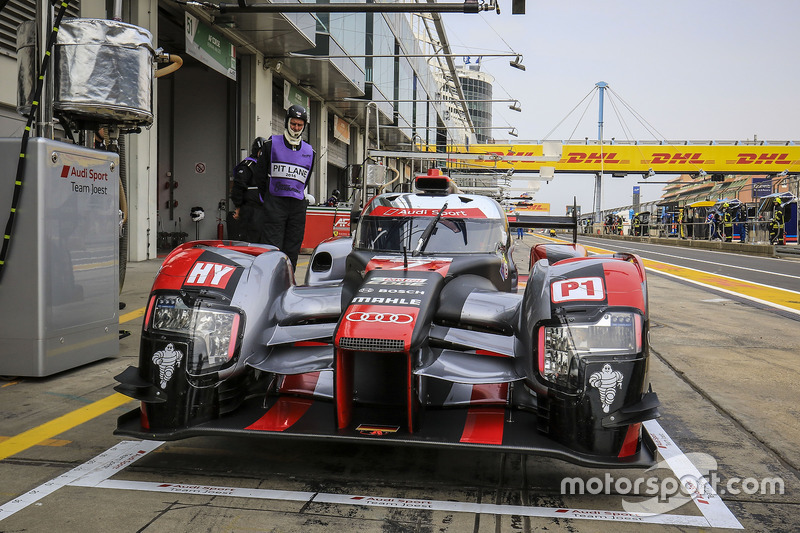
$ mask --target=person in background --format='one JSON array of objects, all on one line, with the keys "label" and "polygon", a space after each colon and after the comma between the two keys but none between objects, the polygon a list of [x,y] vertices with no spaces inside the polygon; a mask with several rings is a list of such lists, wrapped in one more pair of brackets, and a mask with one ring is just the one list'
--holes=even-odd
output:
[{"label": "person in background", "polygon": [[105,141],[106,131],[107,131],[105,127],[101,127],[95,131],[94,138],[94,149],[106,150],[107,149]]},{"label": "person in background", "polygon": [[733,220],[731,211],[728,203],[724,203],[723,206],[722,222],[723,224],[723,238],[724,242],[732,242],[733,232]]},{"label": "person in background", "polygon": [[736,212],[736,220],[740,222],[738,225],[740,237],[740,242],[745,243],[747,239],[747,210],[746,206],[742,204]]},{"label": "person in background", "polygon": [[769,239],[771,244],[784,245],[784,215],[782,202],[780,198],[774,198],[773,217],[770,226]]},{"label": "person in background", "polygon": [[709,212],[706,217],[706,221],[708,228],[708,240],[714,240],[716,236],[716,226],[714,218],[714,213]]},{"label": "person in background", "polygon": [[308,203],[306,191],[315,162],[315,151],[308,142],[301,140],[308,123],[307,109],[299,105],[292,105],[286,111],[284,135],[272,135],[264,145],[255,167],[256,180],[263,199],[261,237],[261,242],[274,245],[287,255],[294,269],[296,269],[299,252],[304,237],[306,213]]},{"label": "person in background", "polygon": [[250,154],[234,168],[234,179],[231,191],[231,200],[235,207],[232,217],[240,223],[240,228],[238,238],[248,242],[258,242],[262,232],[260,228],[263,224],[262,209],[263,201],[256,182],[254,170],[259,156],[267,140],[262,137],[258,137],[252,142]]},{"label": "person in background", "polygon": [[325,205],[329,207],[333,207],[337,206],[340,200],[340,192],[338,189],[334,189],[331,194],[331,195],[327,200],[325,204]]}]

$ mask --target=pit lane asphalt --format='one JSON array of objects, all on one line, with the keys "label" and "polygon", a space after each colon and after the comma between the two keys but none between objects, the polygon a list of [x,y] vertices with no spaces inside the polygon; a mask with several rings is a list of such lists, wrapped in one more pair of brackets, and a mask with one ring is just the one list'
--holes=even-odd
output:
[{"label": "pit lane asphalt", "polygon": [[[800,464],[798,416],[797,351],[800,340],[796,321],[763,312],[754,307],[660,276],[649,276],[651,315],[651,381],[663,404],[660,423],[685,453],[709,453],[717,462],[722,484],[735,478],[780,478],[785,482],[783,495],[756,494],[722,495],[723,500],[747,531],[795,531],[800,529]],[[165,444],[114,477],[122,481],[310,491],[329,494],[351,494],[389,498],[520,505],[572,509],[620,511],[623,494],[562,495],[559,487],[563,477],[602,477],[606,472],[581,468],[555,460],[466,451],[281,442],[227,437],[190,439]],[[475,531],[643,531],[643,524],[560,518],[529,517],[511,513],[434,511],[423,509],[230,497],[210,494],[168,494],[127,489],[65,486],[0,521],[0,531],[298,531]],[[46,378],[0,381],[0,436],[11,437],[0,444],[0,508],[125,440],[112,434],[117,416],[135,406],[132,401],[118,407],[97,406],[113,396],[113,376],[138,360],[138,332],[147,295],[159,261],[130,264],[122,297],[128,307],[121,326],[134,334],[121,340],[120,356]],[[514,253],[519,266],[527,268],[527,248],[538,238],[528,235]],[[646,531],[700,531],[696,527],[646,525]],[[649,476],[644,472],[610,471],[614,478]],[[697,508],[690,503],[672,513],[697,516]],[[16,443],[15,453],[7,455],[9,442]]]}]

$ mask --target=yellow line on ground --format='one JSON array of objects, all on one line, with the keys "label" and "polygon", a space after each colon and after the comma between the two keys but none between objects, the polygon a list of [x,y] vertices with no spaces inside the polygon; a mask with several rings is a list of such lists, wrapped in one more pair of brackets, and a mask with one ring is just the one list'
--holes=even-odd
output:
[{"label": "yellow line on ground", "polygon": [[722,275],[709,273],[665,263],[644,259],[645,267],[666,274],[730,293],[740,295],[752,300],[772,304],[790,311],[800,312],[800,294],[776,287],[770,287]]},{"label": "yellow line on ground", "polygon": [[145,312],[145,307],[140,308],[121,315],[119,320],[120,324],[139,318],[143,316]]},{"label": "yellow line on ground", "polygon": [[9,438],[0,444],[0,460],[14,455],[31,447],[42,443],[51,438],[131,401],[132,399],[121,394],[116,393],[77,410],[76,410],[17,435]]},{"label": "yellow line on ground", "polygon": [[[776,287],[771,287],[718,274],[709,273],[698,270],[643,258],[642,261],[646,268],[674,277],[728,293],[741,296],[751,300],[773,305],[788,311],[800,312],[800,293]],[[600,248],[585,246],[591,252],[602,254],[614,253],[612,251]]]},{"label": "yellow line on ground", "polygon": [[[41,446],[60,447],[65,446],[73,441],[61,439],[47,439],[37,444]],[[11,437],[0,436],[0,442],[6,441]]]},{"label": "yellow line on ground", "polygon": [[[53,437],[127,403],[133,401],[130,397],[116,393],[105,398],[27,431],[13,437],[0,437],[0,460],[10,457],[35,445],[57,445],[49,441]],[[120,316],[120,324],[142,317],[146,309],[142,307]],[[18,382],[12,382],[2,386],[15,384]],[[305,265],[307,261],[299,264]]]}]

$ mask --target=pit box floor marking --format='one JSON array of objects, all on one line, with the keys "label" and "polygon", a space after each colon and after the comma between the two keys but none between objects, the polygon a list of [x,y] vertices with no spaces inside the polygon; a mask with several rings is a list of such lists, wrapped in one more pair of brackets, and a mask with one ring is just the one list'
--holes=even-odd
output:
[{"label": "pit box floor marking", "polygon": [[65,486],[91,487],[141,491],[222,496],[347,505],[357,505],[503,515],[513,515],[556,519],[563,518],[602,521],[610,521],[735,529],[744,528],[709,484],[698,488],[693,480],[701,479],[700,473],[656,421],[652,420],[643,424],[656,444],[660,455],[691,495],[702,516],[548,507],[539,507],[383,497],[312,492],[259,489],[168,483],[115,480],[108,479],[162,445],[160,441],[123,441],[94,458],[79,466],[0,506],[0,521]]}]

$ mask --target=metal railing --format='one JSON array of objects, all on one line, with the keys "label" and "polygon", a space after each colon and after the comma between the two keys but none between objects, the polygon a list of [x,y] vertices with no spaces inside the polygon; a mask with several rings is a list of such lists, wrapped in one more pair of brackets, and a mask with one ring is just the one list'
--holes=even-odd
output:
[{"label": "metal railing", "polygon": [[[705,222],[664,223],[659,222],[644,224],[638,227],[632,226],[627,221],[622,227],[622,235],[629,235],[662,238],[674,237],[694,240],[725,241],[723,225],[718,223],[712,224]],[[772,221],[750,219],[746,221],[734,222],[732,229],[732,242],[743,242],[749,244],[770,244],[770,232]],[[620,234],[620,227],[595,224],[582,224],[577,231],[584,234]]]}]

